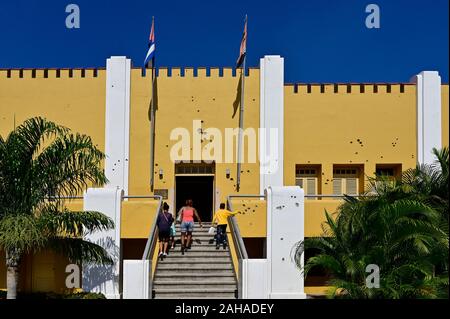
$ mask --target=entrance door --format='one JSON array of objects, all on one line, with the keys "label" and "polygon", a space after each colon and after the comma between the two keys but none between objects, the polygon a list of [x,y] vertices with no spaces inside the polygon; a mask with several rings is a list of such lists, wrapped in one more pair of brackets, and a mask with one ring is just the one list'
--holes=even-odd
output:
[{"label": "entrance door", "polygon": [[202,221],[209,222],[212,220],[213,208],[213,197],[214,193],[213,188],[214,176],[188,175],[181,176],[176,176],[176,211],[178,212],[180,208],[184,206],[187,199],[193,199],[193,206],[197,211]]}]

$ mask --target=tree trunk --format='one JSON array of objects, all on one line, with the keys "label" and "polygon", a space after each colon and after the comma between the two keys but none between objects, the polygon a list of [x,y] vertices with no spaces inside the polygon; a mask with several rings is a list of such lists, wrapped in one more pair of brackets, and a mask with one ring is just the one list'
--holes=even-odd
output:
[{"label": "tree trunk", "polygon": [[19,275],[18,269],[19,267],[20,255],[19,250],[15,249],[7,250],[6,253],[7,278],[7,299],[16,299],[17,294],[17,290]]}]

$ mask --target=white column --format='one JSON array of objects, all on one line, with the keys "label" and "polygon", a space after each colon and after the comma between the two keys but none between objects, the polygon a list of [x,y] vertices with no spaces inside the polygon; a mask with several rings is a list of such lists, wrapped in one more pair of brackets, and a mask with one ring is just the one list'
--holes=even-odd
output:
[{"label": "white column", "polygon": [[95,232],[91,234],[87,235],[85,239],[102,246],[110,255],[114,259],[114,264],[109,266],[95,265],[83,265],[83,275],[82,283],[84,291],[97,292],[103,293],[107,298],[116,299],[120,299],[120,272],[121,250],[120,229],[121,207],[121,203],[123,191],[119,189],[105,188],[89,188],[84,195],[84,211],[99,211],[111,218],[115,224],[115,228],[107,231]]},{"label": "white column", "polygon": [[123,260],[123,299],[151,299],[151,260]]},{"label": "white column", "polygon": [[244,259],[241,261],[240,276],[240,280],[242,285],[241,294],[238,299],[269,299],[268,282],[268,263],[267,259]]},{"label": "white column", "polygon": [[283,186],[283,169],[284,163],[283,159],[284,135],[284,58],[278,56],[266,56],[260,60],[260,122],[259,143],[260,175],[260,193],[262,194],[267,187],[272,186]]},{"label": "white column", "polygon": [[304,191],[297,186],[275,187],[270,186],[266,191],[267,205],[267,250],[268,272],[268,291],[269,299],[302,299],[306,298],[304,291],[304,278],[302,273],[296,266],[292,258],[292,250],[296,243],[304,240]]},{"label": "white column", "polygon": [[114,188],[118,187],[124,190],[126,196],[128,193],[129,155],[130,114],[130,84],[131,60],[124,57],[119,56],[107,59],[106,80],[106,95],[105,138],[105,152],[107,157],[105,163],[105,174],[109,181],[108,187]]},{"label": "white column", "polygon": [[417,101],[416,105],[417,109],[417,159],[419,163],[424,163],[429,164],[433,163],[435,159],[431,153],[433,148],[441,149],[442,145],[441,105],[441,79],[437,71],[423,71],[414,77],[413,80],[416,84],[417,88],[417,93],[416,97]]}]

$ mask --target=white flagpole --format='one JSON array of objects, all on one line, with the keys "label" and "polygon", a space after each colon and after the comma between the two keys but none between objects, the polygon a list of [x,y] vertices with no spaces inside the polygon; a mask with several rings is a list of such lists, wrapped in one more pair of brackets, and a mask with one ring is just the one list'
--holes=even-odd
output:
[{"label": "white flagpole", "polygon": [[[154,101],[155,93],[154,95],[155,85],[155,59],[153,56],[152,61],[152,71],[151,69],[152,78],[151,80],[152,86],[151,104],[150,117],[151,124],[150,129],[150,189],[153,193],[154,187],[154,165],[155,155],[154,157],[155,149],[155,112]],[[152,21],[153,31],[154,33],[154,17],[152,17]]]},{"label": "white flagpole", "polygon": [[[243,158],[242,150],[243,138],[243,131],[244,109],[244,98],[245,78],[246,58],[247,54],[246,53],[247,47],[245,42],[245,53],[241,73],[241,100],[240,107],[239,126],[238,139],[237,170],[237,174],[236,189],[238,192],[240,188],[241,166],[241,162]],[[247,27],[247,16],[246,14],[245,24]],[[246,35],[247,38],[248,31],[246,30],[247,34]],[[244,40],[247,41],[247,39]]]}]

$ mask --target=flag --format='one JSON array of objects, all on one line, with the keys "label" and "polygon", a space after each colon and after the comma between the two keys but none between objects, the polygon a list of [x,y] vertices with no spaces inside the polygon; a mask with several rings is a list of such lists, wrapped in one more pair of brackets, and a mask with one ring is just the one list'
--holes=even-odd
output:
[{"label": "flag", "polygon": [[245,20],[244,30],[243,34],[240,47],[240,53],[236,63],[236,67],[239,68],[244,60],[246,53],[247,32],[247,17],[246,15]]},{"label": "flag", "polygon": [[151,32],[150,32],[148,48],[147,54],[144,61],[143,72],[145,76],[145,71],[148,66],[149,66],[150,62],[152,67],[154,66],[155,48],[155,44],[154,25],[154,17],[152,20]]}]

